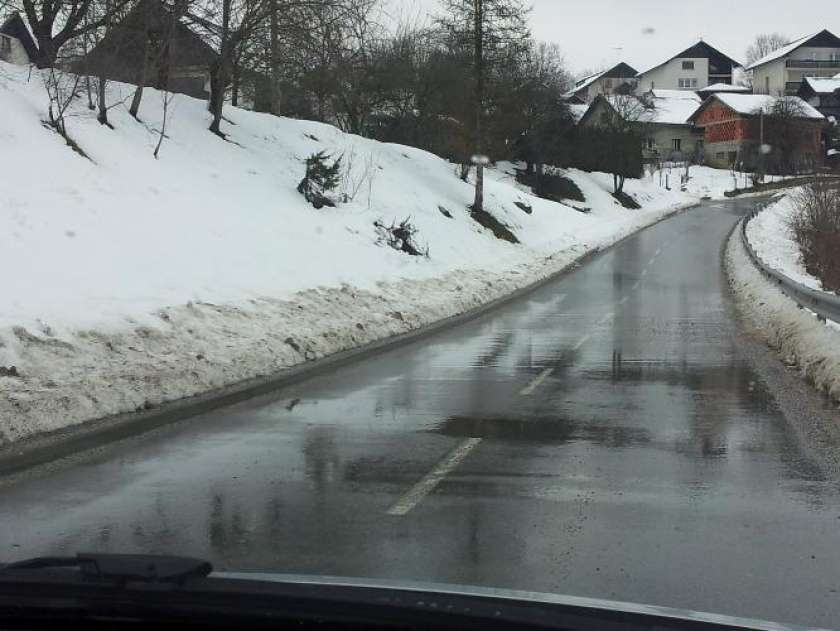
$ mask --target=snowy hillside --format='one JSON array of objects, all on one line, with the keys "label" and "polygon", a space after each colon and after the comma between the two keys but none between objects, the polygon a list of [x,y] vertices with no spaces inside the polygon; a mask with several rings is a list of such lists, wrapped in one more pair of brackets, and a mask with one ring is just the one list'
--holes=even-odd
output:
[{"label": "snowy hillside", "polygon": [[[420,150],[352,137],[330,126],[227,108],[227,142],[208,132],[209,116],[204,102],[179,95],[173,100],[159,160],[152,156],[162,115],[161,95],[147,89],[137,122],[126,112],[133,87],[111,83],[110,128],[100,125],[81,97],[72,107],[67,118],[68,133],[88,157],[71,150],[59,135],[45,127],[47,98],[38,73],[0,63],[0,248],[4,256],[0,310],[0,367],[15,366],[18,376],[0,378],[0,444],[35,433],[212,389],[400,332],[469,309],[554,272],[592,248],[603,247],[697,198],[665,190],[653,181],[628,181],[625,189],[644,205],[641,211],[626,211],[609,195],[610,175],[569,172],[585,195],[590,214],[533,197],[498,174],[487,181],[486,208],[517,235],[520,245],[500,241],[467,214],[473,188],[458,179],[453,165]],[[334,209],[314,210],[296,190],[306,157],[320,151],[342,156],[350,169],[341,190],[354,198]],[[398,221],[410,216],[419,229],[418,240],[429,247],[430,258],[412,257],[378,244],[374,221]],[[515,205],[518,200],[534,210],[529,215]]]}]

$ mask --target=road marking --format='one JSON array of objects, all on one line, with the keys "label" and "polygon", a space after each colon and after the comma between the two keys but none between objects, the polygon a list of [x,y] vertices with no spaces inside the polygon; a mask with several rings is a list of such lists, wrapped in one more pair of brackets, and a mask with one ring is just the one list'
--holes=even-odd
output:
[{"label": "road marking", "polygon": [[654,264],[656,260],[656,257],[654,256],[649,260],[648,265],[649,266]]},{"label": "road marking", "polygon": [[591,337],[589,334],[585,334],[576,344],[573,348],[576,351],[580,349]]},{"label": "road marking", "polygon": [[632,290],[636,290],[638,289],[640,285],[640,281],[637,280],[633,285],[632,288]]},{"label": "road marking", "polygon": [[655,256],[657,256],[658,257],[661,253],[662,252],[661,248],[657,248],[657,250],[655,252]]},{"label": "road marking", "polygon": [[599,325],[607,323],[610,320],[615,316],[614,312],[607,312],[598,322]]},{"label": "road marking", "polygon": [[647,275],[648,271],[646,268],[642,270],[641,275],[643,277],[645,277]]},{"label": "road marking", "polygon": [[619,300],[619,304],[624,305],[629,300],[629,296],[624,296]]},{"label": "road marking", "polygon": [[387,511],[387,515],[398,516],[404,516],[414,508],[428,495],[434,490],[441,481],[457,467],[482,440],[481,438],[468,438],[446,456],[425,476],[407,492]]},{"label": "road marking", "polygon": [[554,372],[554,368],[546,368],[527,386],[520,391],[520,396],[527,396],[531,395],[538,386],[549,376]]}]

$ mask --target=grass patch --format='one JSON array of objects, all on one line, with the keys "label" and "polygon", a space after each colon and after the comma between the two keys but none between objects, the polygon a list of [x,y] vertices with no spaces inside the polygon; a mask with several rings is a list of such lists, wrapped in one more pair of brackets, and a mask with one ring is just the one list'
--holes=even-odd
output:
[{"label": "grass patch", "polygon": [[515,244],[519,243],[518,239],[512,231],[505,225],[488,212],[484,210],[480,211],[475,211],[470,207],[470,216],[478,223],[485,228],[489,229],[493,233],[496,238]]}]

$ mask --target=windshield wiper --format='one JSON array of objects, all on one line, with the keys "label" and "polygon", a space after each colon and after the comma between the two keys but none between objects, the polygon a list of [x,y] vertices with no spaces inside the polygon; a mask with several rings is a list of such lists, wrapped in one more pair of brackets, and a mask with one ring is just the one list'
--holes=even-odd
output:
[{"label": "windshield wiper", "polygon": [[181,584],[191,579],[207,577],[213,570],[212,566],[208,561],[186,557],[146,555],[80,553],[73,557],[39,557],[11,563],[0,567],[0,576],[23,573],[29,575],[40,570],[59,570],[68,568],[77,570],[81,579],[86,582],[126,583],[130,581],[137,582]]}]

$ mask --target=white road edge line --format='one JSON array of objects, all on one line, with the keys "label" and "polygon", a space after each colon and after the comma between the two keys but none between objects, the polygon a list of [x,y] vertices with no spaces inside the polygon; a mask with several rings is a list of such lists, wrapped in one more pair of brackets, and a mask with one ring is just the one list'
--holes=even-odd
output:
[{"label": "white road edge line", "polygon": [[520,391],[520,396],[527,396],[531,395],[538,386],[549,376],[554,372],[554,368],[546,368],[527,386]]},{"label": "white road edge line", "polygon": [[432,492],[443,479],[457,467],[483,439],[474,437],[467,439],[446,456],[425,476],[389,508],[386,514],[394,516],[404,516],[414,508],[428,495]]}]

